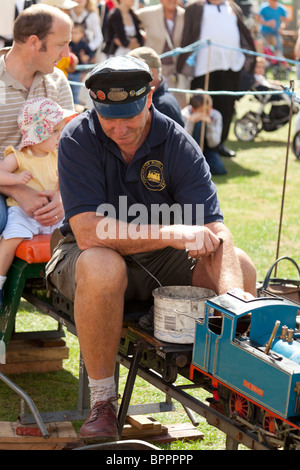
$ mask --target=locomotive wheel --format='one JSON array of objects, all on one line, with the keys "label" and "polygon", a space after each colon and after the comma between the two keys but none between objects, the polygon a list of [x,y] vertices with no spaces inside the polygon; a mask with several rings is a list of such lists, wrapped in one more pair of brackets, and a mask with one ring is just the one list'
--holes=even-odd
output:
[{"label": "locomotive wheel", "polygon": [[229,400],[229,410],[231,415],[237,414],[240,417],[246,420],[251,421],[251,420],[253,416],[253,407],[252,403],[247,400],[246,398],[239,394],[235,392],[231,392],[231,394]]},{"label": "locomotive wheel", "polygon": [[265,437],[274,448],[279,448],[288,449],[292,442],[288,437],[289,434],[285,428],[285,424],[281,420],[277,418],[273,415],[266,411],[265,412],[263,418],[263,429],[274,435],[273,439],[268,436]]},{"label": "locomotive wheel", "polygon": [[272,415],[270,413],[266,412],[263,419],[263,428],[267,431],[273,434],[277,434],[278,430],[279,431],[281,424],[279,420]]}]

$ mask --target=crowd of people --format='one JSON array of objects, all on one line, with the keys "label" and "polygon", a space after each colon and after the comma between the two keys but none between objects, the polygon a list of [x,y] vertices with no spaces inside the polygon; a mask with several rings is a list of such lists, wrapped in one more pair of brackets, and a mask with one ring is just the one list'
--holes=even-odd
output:
[{"label": "crowd of people", "polygon": [[[275,54],[283,55],[282,32],[289,22],[286,8],[277,0],[267,0],[258,6],[255,2],[246,12],[242,2],[217,0],[206,1],[198,0],[58,0],[16,0],[14,10],[6,13],[16,18],[21,11],[33,4],[47,4],[59,8],[71,17],[73,24],[69,56],[62,58],[57,65],[67,76],[71,85],[74,102],[78,109],[85,109],[91,107],[92,103],[84,85],[85,78],[94,65],[112,56],[124,55],[137,48],[144,47],[151,48],[161,59],[160,67],[158,72],[164,82],[164,94],[168,94],[170,87],[181,109],[189,104],[189,96],[183,91],[176,93],[175,89],[186,90],[233,91],[248,90],[254,81],[255,56],[242,53],[239,48],[255,51],[262,40],[266,46],[272,46]],[[221,113],[223,126],[220,143],[213,151],[220,157],[235,157],[235,152],[227,146],[228,135],[235,109],[235,95],[214,95],[212,107]],[[195,54],[189,52],[177,55],[172,53],[176,48],[188,46],[197,41],[208,37],[213,45],[201,47]],[[225,163],[221,163],[221,174],[214,165],[210,167],[213,176],[226,173]],[[3,35],[2,41],[6,46],[12,43],[12,33]],[[249,25],[249,17],[255,18],[256,28]],[[205,134],[206,122],[202,127]]]},{"label": "crowd of people", "polygon": [[[88,374],[91,393],[91,412],[79,435],[88,442],[118,439],[114,370],[121,329],[125,300],[151,300],[156,278],[163,285],[191,285],[211,288],[217,295],[233,289],[245,298],[256,296],[256,270],[248,255],[234,246],[232,236],[224,221],[212,175],[225,174],[226,168],[220,155],[230,157],[235,154],[225,146],[234,109],[234,97],[218,96],[213,99],[207,94],[196,94],[200,90],[240,90],[243,83],[250,83],[255,73],[255,55],[245,55],[239,48],[255,51],[254,37],[245,22],[240,7],[231,0],[189,1],[179,4],[178,0],[163,0],[153,5],[126,0],[75,0],[16,1],[13,9],[10,2],[2,1],[8,28],[2,34],[3,47],[0,51],[0,307],[5,291],[5,279],[16,248],[23,239],[30,239],[37,233],[55,233],[58,241],[46,270],[48,287],[54,286],[74,302],[75,320],[81,350]],[[176,56],[164,53],[210,37],[212,46]],[[156,220],[152,211],[157,205],[190,209],[167,219],[163,211]],[[125,215],[120,200],[126,196],[130,208],[138,206],[146,217],[137,224],[130,209]],[[189,100],[176,88],[191,89]],[[268,0],[272,9],[277,9],[278,1]],[[276,22],[277,28],[284,13],[281,9]],[[263,26],[273,27],[273,23],[264,21]],[[110,206],[114,209],[115,217],[109,215]],[[73,120],[66,125],[67,116]]]}]

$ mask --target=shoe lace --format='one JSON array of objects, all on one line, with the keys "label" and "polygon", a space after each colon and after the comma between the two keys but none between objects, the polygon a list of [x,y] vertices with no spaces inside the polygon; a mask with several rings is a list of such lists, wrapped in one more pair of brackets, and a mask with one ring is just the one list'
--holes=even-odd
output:
[{"label": "shoe lace", "polygon": [[89,421],[95,421],[98,417],[101,414],[106,417],[112,420],[112,419],[116,419],[116,412],[117,408],[115,404],[113,403],[115,402],[120,398],[120,394],[116,396],[110,397],[108,400],[104,401],[100,401],[98,402],[93,406],[91,416]]}]

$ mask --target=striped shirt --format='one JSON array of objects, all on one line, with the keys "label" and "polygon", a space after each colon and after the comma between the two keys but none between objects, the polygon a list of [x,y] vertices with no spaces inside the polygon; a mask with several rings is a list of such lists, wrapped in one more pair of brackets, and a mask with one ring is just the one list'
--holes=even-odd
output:
[{"label": "striped shirt", "polygon": [[6,69],[4,58],[9,49],[5,48],[0,50],[0,160],[4,159],[4,152],[5,148],[11,145],[17,149],[21,141],[21,134],[18,126],[17,119],[20,108],[26,100],[38,97],[46,97],[53,100],[65,109],[74,110],[72,92],[68,82],[62,71],[56,68],[51,74],[44,75],[38,72],[36,74],[29,90],[12,77]]}]

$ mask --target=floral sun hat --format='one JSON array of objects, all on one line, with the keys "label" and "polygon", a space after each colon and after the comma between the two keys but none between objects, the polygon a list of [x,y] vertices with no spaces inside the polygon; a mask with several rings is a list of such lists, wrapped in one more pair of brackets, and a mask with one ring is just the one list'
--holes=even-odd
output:
[{"label": "floral sun hat", "polygon": [[49,138],[52,134],[54,127],[66,118],[71,118],[78,114],[73,111],[65,110],[59,105],[53,101],[47,98],[35,98],[25,102],[20,111],[18,117],[18,124],[22,134],[22,140],[20,146],[20,150],[25,147],[37,144]]}]

